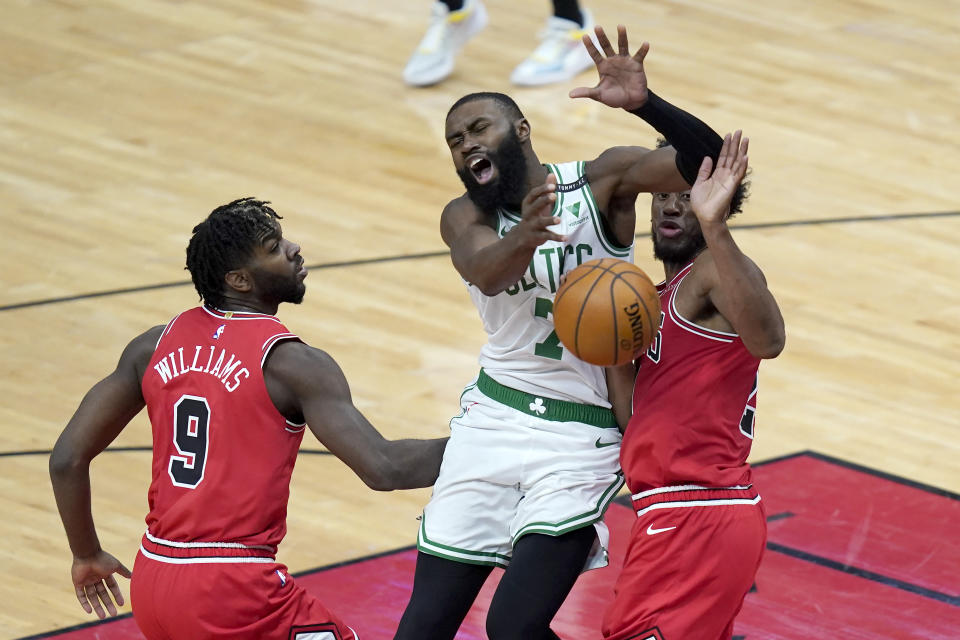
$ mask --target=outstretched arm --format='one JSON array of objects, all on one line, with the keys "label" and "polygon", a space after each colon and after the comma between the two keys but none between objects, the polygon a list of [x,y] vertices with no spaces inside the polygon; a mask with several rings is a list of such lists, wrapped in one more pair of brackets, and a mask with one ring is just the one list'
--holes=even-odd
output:
[{"label": "outstretched arm", "polygon": [[[572,90],[569,95],[573,98],[589,98],[615,108],[622,108],[644,119],[666,138],[676,153],[669,158],[675,163],[672,171],[664,174],[664,164],[639,155],[634,156],[639,165],[630,169],[617,190],[617,197],[633,196],[642,191],[675,191],[685,189],[677,180],[683,179],[688,186],[693,183],[702,158],[706,156],[716,158],[722,144],[721,137],[707,125],[688,113],[668,103],[648,89],[644,66],[644,60],[649,50],[649,44],[644,42],[634,56],[630,56],[626,28],[622,25],[618,25],[618,51],[615,52],[603,29],[596,26],[596,36],[601,48],[599,51],[588,35],[583,37],[584,44],[596,64],[599,76],[598,84],[592,88],[580,87]],[[666,156],[670,151],[661,151],[660,156]],[[653,176],[647,176],[652,171],[661,173]],[[650,188],[650,181],[655,181],[654,187]]]},{"label": "outstretched arm", "polygon": [[698,219],[709,250],[710,263],[705,266],[705,288],[710,301],[723,317],[727,319],[752,354],[760,358],[774,358],[782,351],[785,341],[785,329],[782,315],[760,269],[737,246],[726,223],[732,198],[746,172],[748,163],[748,138],[741,139],[741,132],[737,131],[733,136],[726,135],[715,170],[711,158],[705,158],[690,194],[691,206]]},{"label": "outstretched arm", "polygon": [[92,517],[89,467],[91,460],[108,446],[128,423],[144,406],[140,385],[142,373],[163,327],[153,329],[134,339],[125,349],[114,372],[99,382],[88,392],[56,443],[49,459],[49,469],[56,501],[73,556],[72,577],[78,600],[86,613],[95,612],[100,619],[105,617],[104,607],[110,615],[118,615],[113,601],[122,606],[123,598],[113,573],[129,578],[131,572],[115,558],[101,548]]},{"label": "outstretched arm", "polygon": [[549,227],[559,223],[560,219],[550,214],[556,198],[556,178],[550,173],[543,184],[531,189],[521,203],[521,221],[502,238],[485,221],[482,213],[470,202],[463,198],[452,201],[445,209],[441,217],[441,237],[450,248],[453,264],[463,278],[480,289],[485,295],[494,296],[516,283],[526,271],[537,247],[549,240],[563,241],[564,237],[550,230]]},{"label": "outstretched arm", "polygon": [[608,390],[609,399],[621,433],[625,432],[632,413],[633,391],[637,373],[636,365],[632,361],[624,365],[604,369]]},{"label": "outstretched arm", "polygon": [[269,393],[278,409],[285,415],[301,414],[318,440],[346,464],[371,488],[377,490],[409,489],[430,486],[436,481],[447,438],[387,440],[373,427],[354,405],[347,380],[337,363],[326,353],[299,342],[290,341],[275,345],[265,367],[265,376]]}]

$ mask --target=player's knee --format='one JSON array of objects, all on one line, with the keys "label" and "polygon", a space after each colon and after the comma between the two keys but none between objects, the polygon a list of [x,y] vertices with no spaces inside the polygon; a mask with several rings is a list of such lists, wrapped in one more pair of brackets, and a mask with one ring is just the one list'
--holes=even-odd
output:
[{"label": "player's knee", "polygon": [[489,640],[529,640],[554,637],[549,629],[548,621],[527,619],[516,611],[501,607],[490,607],[486,621],[486,632]]}]

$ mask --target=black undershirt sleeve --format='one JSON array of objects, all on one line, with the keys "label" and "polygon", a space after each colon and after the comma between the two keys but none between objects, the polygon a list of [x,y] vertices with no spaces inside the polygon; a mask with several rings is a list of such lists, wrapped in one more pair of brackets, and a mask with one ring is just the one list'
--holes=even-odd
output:
[{"label": "black undershirt sleeve", "polygon": [[716,162],[724,140],[707,124],[690,114],[670,104],[652,92],[648,90],[648,100],[643,106],[630,112],[645,121],[665,137],[668,142],[676,151],[676,166],[683,177],[691,186],[695,181],[704,156],[710,156]]}]

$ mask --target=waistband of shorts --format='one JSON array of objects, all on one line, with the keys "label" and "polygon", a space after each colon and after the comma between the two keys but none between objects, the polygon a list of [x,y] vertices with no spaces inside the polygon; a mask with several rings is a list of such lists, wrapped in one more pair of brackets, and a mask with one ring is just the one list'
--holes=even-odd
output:
[{"label": "waistband of shorts", "polygon": [[544,420],[562,422],[578,422],[602,428],[618,428],[612,409],[592,405],[582,404],[540,396],[507,387],[495,381],[481,369],[477,381],[477,389],[486,396],[500,403],[527,414]]},{"label": "waistband of shorts", "polygon": [[638,517],[654,510],[672,508],[707,507],[741,505],[754,505],[760,502],[761,498],[752,485],[728,487],[708,487],[696,485],[681,485],[648,490],[631,496],[633,507]]},{"label": "waistband of shorts", "polygon": [[154,536],[148,531],[142,537],[140,551],[146,557],[158,561],[176,564],[203,563],[270,563],[275,562],[276,547],[266,545],[248,545],[232,542],[180,542],[161,539]]}]

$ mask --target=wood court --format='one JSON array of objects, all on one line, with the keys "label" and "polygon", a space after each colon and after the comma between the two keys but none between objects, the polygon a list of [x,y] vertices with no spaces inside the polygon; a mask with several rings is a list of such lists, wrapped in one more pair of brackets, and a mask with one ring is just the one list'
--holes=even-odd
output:
[{"label": "wood court", "polygon": [[[75,600],[69,578],[70,556],[50,492],[46,455],[85,391],[111,370],[128,339],[198,301],[182,265],[190,228],[217,205],[247,194],[272,201],[311,269],[303,305],[281,307],[280,318],[308,342],[329,351],[344,369],[360,410],[389,438],[444,435],[461,389],[476,373],[483,329],[439,237],[439,213],[461,189],[442,136],[445,111],[460,95],[477,90],[507,91],[532,123],[534,147],[544,162],[587,159],[619,143],[653,146],[656,135],[645,123],[621,111],[566,98],[570,87],[595,83],[592,71],[569,83],[525,90],[509,85],[509,71],[532,49],[549,7],[548,1],[485,0],[492,22],[463,50],[452,78],[433,88],[405,88],[400,71],[426,26],[429,2],[302,0],[4,0],[0,5],[0,358],[0,533],[3,537],[0,640],[45,632],[89,621]],[[755,461],[809,449],[954,492],[960,491],[960,339],[955,328],[960,322],[960,184],[955,173],[960,147],[960,5],[952,0],[773,1],[590,0],[596,21],[609,29],[626,24],[633,48],[648,39],[650,88],[724,132],[741,127],[751,139],[752,196],[734,223],[736,240],[764,271],[787,321],[787,346],[782,356],[761,366]],[[411,545],[428,490],[374,494],[332,456],[301,455],[294,476],[286,539],[278,557],[294,572]],[[131,567],[142,532],[150,472],[149,427],[142,413],[92,466],[95,517],[103,546]],[[637,263],[658,280],[645,223],[648,199],[638,201]],[[308,433],[304,449],[323,448]]]}]

